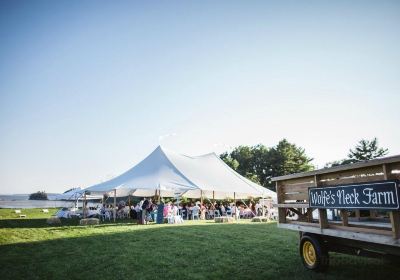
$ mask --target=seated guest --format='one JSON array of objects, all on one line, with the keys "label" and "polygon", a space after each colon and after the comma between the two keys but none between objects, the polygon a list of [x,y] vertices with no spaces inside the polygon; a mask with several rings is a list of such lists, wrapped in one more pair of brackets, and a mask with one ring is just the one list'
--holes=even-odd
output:
[{"label": "seated guest", "polygon": [[255,205],[255,213],[257,216],[261,216],[262,214],[262,207],[260,203],[259,204],[259,200]]},{"label": "seated guest", "polygon": [[173,216],[177,216],[179,214],[179,210],[177,206],[175,205],[177,204],[172,204],[171,209],[172,214]]},{"label": "seated guest", "polygon": [[221,208],[219,204],[216,204],[215,209],[216,210],[219,212],[220,216],[222,216],[222,212]]},{"label": "seated guest", "polygon": [[189,210],[187,204],[184,204],[182,208],[182,218],[184,218],[188,219],[188,214]]},{"label": "seated guest", "polygon": [[226,212],[225,208],[223,204],[221,204],[220,208],[220,212],[221,216],[226,214]]},{"label": "seated guest", "polygon": [[230,208],[229,204],[226,204],[225,207],[226,215],[232,215],[231,206]]},{"label": "seated guest", "polygon": [[236,210],[237,208],[235,204],[233,204],[230,206],[231,212],[232,214],[236,214],[237,211]]},{"label": "seated guest", "polygon": [[104,215],[106,210],[106,206],[104,203],[100,209],[101,216],[102,215]]},{"label": "seated guest", "polygon": [[199,219],[199,214],[201,209],[197,203],[196,205],[194,205],[191,209],[191,214],[193,220],[195,216],[196,217]]},{"label": "seated guest", "polygon": [[163,212],[163,216],[166,217],[168,216],[171,210],[171,202],[168,202],[164,207]]}]

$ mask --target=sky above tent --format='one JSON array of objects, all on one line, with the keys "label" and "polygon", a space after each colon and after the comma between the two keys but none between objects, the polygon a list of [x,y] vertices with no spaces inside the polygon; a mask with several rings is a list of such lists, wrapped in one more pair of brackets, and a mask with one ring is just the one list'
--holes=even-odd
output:
[{"label": "sky above tent", "polygon": [[378,137],[382,146],[389,148],[391,154],[400,154],[399,107],[400,77],[400,1],[171,1],[18,1],[2,0],[0,6],[0,193],[27,193],[39,190],[62,192],[71,187],[87,187],[120,174],[143,159],[159,144],[180,153],[198,155],[213,152],[219,153],[238,145],[253,145],[261,143],[271,147],[284,137],[302,147],[318,166],[322,167],[326,162],[344,158],[349,148],[362,138]]}]

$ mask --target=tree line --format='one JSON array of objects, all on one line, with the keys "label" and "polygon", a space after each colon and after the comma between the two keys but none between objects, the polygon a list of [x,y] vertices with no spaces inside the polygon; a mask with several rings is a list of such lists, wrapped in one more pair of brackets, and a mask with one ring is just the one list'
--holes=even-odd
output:
[{"label": "tree line", "polygon": [[[290,142],[286,139],[282,139],[276,146],[270,147],[260,144],[253,146],[246,146],[242,145],[235,147],[232,151],[223,153],[219,156],[226,164],[243,176],[273,191],[276,187],[272,184],[271,179],[273,177],[314,170],[315,166],[311,163],[313,159],[307,156],[304,148],[298,146]],[[379,147],[377,137],[370,140],[361,139],[354,148],[350,149],[347,158],[327,163],[324,167],[329,167],[347,164],[351,164],[356,162],[368,160],[384,156],[388,153],[388,149]]]}]

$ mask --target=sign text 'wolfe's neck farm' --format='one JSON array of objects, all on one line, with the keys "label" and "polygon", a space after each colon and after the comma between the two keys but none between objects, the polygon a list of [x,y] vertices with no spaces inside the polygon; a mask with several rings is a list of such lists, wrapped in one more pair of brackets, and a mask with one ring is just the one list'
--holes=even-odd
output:
[{"label": "sign text 'wolfe's neck farm'", "polygon": [[388,181],[374,182],[351,185],[314,188],[309,188],[309,203],[311,208],[321,208],[364,209],[399,209],[398,188],[398,181]]}]

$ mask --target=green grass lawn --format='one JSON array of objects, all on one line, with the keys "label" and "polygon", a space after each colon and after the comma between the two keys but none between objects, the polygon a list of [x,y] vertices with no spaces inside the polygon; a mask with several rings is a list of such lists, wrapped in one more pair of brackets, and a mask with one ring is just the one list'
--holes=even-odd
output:
[{"label": "green grass lawn", "polygon": [[16,218],[9,209],[0,209],[0,271],[1,279],[397,279],[400,274],[400,265],[383,260],[364,258],[331,253],[331,266],[327,273],[321,274],[308,271],[303,268],[298,252],[298,233],[277,228],[275,223],[262,223],[240,222],[236,224],[215,224],[211,222],[187,222],[182,225],[153,225],[141,226],[127,221],[115,224],[111,223],[86,227],[78,226],[78,220],[72,220],[62,226],[54,227],[46,225],[45,218],[51,214],[42,214],[37,210],[27,210],[28,219]]}]

